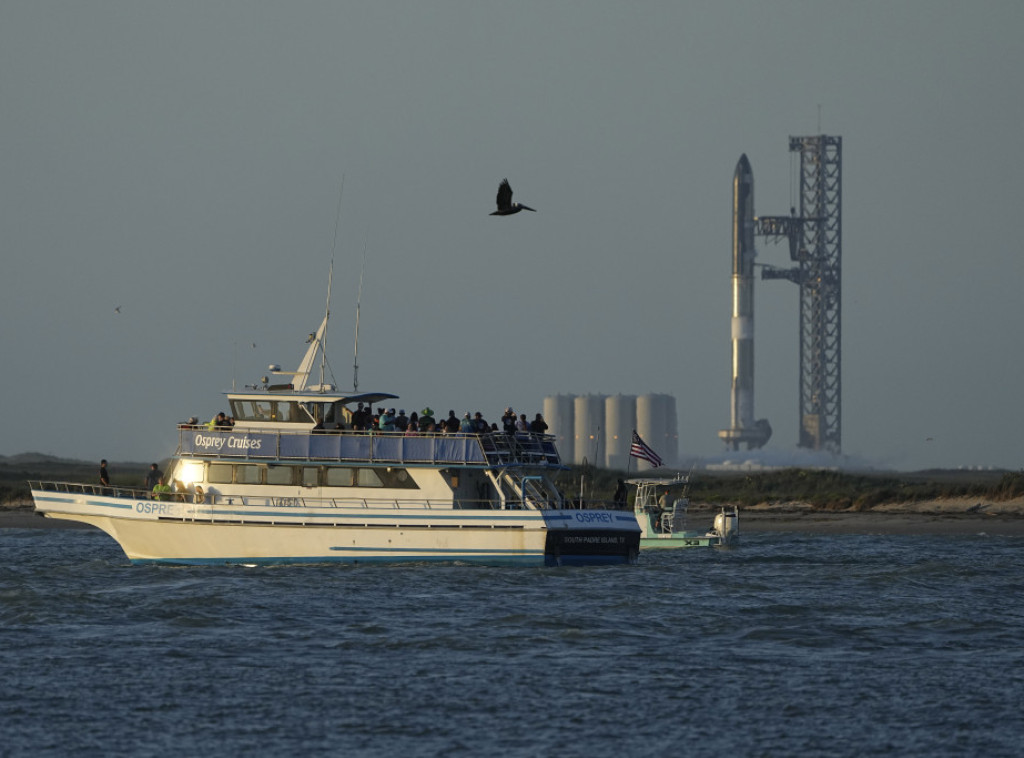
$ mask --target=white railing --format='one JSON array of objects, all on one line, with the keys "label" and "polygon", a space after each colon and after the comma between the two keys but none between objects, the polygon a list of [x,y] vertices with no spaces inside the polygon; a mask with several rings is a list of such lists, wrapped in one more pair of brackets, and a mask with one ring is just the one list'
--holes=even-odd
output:
[{"label": "white railing", "polygon": [[236,428],[179,426],[178,455],[190,455],[216,459],[343,461],[405,465],[449,465],[490,466],[501,465],[562,466],[552,436],[524,433],[452,434],[422,433],[412,436],[399,432],[301,431],[248,427]]},{"label": "white railing", "polygon": [[[459,499],[453,503],[452,499],[338,498],[232,494],[175,490],[167,493],[154,493],[145,489],[65,482],[30,481],[30,488],[35,491],[54,492],[67,494],[112,497],[142,501],[176,502],[196,506],[208,505],[213,506],[324,508],[353,509],[436,510],[493,510],[502,508],[497,499]],[[200,515],[200,511],[194,507],[188,510],[192,516]],[[511,509],[521,509],[519,503],[510,503],[507,507]]]}]

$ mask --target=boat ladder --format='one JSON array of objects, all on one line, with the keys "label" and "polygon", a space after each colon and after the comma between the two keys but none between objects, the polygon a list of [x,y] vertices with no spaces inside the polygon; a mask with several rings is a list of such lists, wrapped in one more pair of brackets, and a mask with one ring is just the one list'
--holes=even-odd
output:
[{"label": "boat ladder", "polygon": [[530,508],[543,509],[558,507],[551,493],[545,488],[543,477],[535,475],[526,475],[514,470],[505,470],[499,474],[488,470],[487,474],[496,490],[500,493],[504,508],[521,509]]}]

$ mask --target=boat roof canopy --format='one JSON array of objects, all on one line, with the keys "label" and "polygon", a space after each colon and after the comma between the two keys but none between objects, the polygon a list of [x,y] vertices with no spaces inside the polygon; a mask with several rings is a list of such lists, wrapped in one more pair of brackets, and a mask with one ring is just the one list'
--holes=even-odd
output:
[{"label": "boat roof canopy", "polygon": [[372,392],[351,394],[334,392],[320,392],[285,390],[270,391],[230,392],[225,393],[229,399],[246,400],[286,399],[301,402],[325,402],[346,404],[359,402],[372,404],[383,400],[398,399],[399,396],[390,393]]}]

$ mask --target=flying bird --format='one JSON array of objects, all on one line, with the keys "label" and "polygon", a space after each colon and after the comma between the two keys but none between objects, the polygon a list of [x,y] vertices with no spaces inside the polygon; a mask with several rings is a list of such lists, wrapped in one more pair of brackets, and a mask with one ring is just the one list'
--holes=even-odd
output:
[{"label": "flying bird", "polygon": [[120,314],[121,312],[121,306],[119,305],[114,308],[114,312],[117,314]]},{"label": "flying bird", "polygon": [[523,210],[536,211],[532,208],[518,203],[512,203],[512,189],[507,179],[503,179],[499,186],[497,194],[497,210],[489,215],[495,215],[502,216],[515,214]]}]

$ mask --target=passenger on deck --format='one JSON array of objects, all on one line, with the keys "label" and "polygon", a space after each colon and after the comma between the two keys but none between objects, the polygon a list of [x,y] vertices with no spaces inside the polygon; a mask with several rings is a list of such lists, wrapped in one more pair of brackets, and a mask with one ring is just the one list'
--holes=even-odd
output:
[{"label": "passenger on deck", "polygon": [[362,402],[357,404],[357,409],[352,414],[352,429],[358,431],[364,430],[366,422],[365,413]]},{"label": "passenger on deck", "polygon": [[418,436],[419,430],[418,419],[418,415],[415,411],[410,414],[408,425],[406,432],[406,436]]},{"label": "passenger on deck", "polygon": [[460,431],[460,421],[456,416],[454,410],[450,410],[447,418],[444,422],[444,432],[451,434],[456,433]]},{"label": "passenger on deck", "polygon": [[544,420],[541,413],[537,413],[534,420],[530,424],[529,429],[531,433],[538,434],[544,434],[548,428],[548,426]]},{"label": "passenger on deck", "polygon": [[152,463],[145,477],[145,488],[148,490],[152,490],[163,476],[163,472],[161,471],[156,463]]},{"label": "passenger on deck", "polygon": [[214,426],[218,428],[230,428],[232,425],[224,412],[219,412],[214,420]]},{"label": "passenger on deck", "polygon": [[157,484],[152,489],[154,499],[157,500],[163,501],[168,499],[168,494],[172,491],[170,486],[166,484],[163,477],[160,477]]},{"label": "passenger on deck", "polygon": [[406,432],[409,424],[409,418],[407,417],[404,409],[400,409],[395,419],[395,425],[396,431]]},{"label": "passenger on deck", "polygon": [[530,431],[530,426],[525,413],[519,415],[519,417],[516,421],[515,429],[517,433],[525,433]]},{"label": "passenger on deck", "polygon": [[474,431],[478,434],[485,434],[490,432],[490,424],[482,417],[482,413],[478,411],[474,415],[473,424],[474,422]]},{"label": "passenger on deck", "polygon": [[380,416],[378,427],[381,431],[387,432],[391,432],[395,431],[395,409],[389,409]]},{"label": "passenger on deck", "polygon": [[515,433],[516,415],[511,407],[507,407],[501,419],[502,426],[505,433],[510,435]]},{"label": "passenger on deck", "polygon": [[459,432],[468,434],[474,432],[474,426],[470,412],[467,411],[460,422]]},{"label": "passenger on deck", "polygon": [[109,472],[107,467],[108,463],[106,459],[102,459],[100,465],[99,474],[100,484],[104,486],[109,486],[110,484]]},{"label": "passenger on deck", "polygon": [[436,423],[432,410],[429,406],[422,410],[418,423],[420,432],[434,432]]}]

